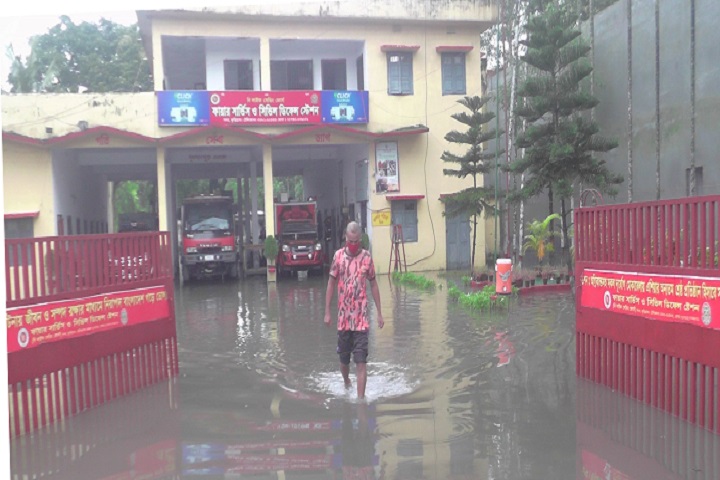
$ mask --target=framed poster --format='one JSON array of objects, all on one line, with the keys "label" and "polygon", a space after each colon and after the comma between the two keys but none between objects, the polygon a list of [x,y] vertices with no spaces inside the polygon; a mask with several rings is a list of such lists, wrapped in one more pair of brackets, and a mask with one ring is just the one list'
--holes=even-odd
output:
[{"label": "framed poster", "polygon": [[368,123],[368,91],[334,91],[330,90],[321,92],[321,102],[322,122],[336,124],[354,124],[352,123],[364,124]]},{"label": "framed poster", "polygon": [[376,166],[375,170],[376,186],[376,193],[382,193],[399,192],[399,170],[398,147],[397,142],[380,142],[376,144]]},{"label": "framed poster", "polygon": [[210,120],[210,109],[208,99],[208,92],[204,91],[157,91],[158,111],[158,120],[159,126],[201,126],[208,125]]}]

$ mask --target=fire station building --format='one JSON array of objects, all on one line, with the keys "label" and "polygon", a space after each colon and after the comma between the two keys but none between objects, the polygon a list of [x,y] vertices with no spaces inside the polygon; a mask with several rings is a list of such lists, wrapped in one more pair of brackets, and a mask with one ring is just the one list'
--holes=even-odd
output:
[{"label": "fire station building", "polygon": [[[442,196],[471,186],[472,178],[458,179],[443,174],[442,151],[465,152],[443,139],[448,132],[466,128],[450,116],[465,110],[457,101],[465,96],[483,96],[480,34],[498,19],[496,8],[481,0],[413,0],[409,1],[361,0],[354,2],[326,2],[189,10],[137,11],[141,37],[153,71],[154,92],[127,93],[11,94],[2,97],[2,143],[6,237],[113,232],[113,184],[126,180],[148,180],[156,183],[159,228],[176,234],[176,183],[182,179],[247,178],[238,196],[246,227],[246,243],[259,243],[257,182],[263,184],[266,234],[275,234],[272,203],[285,200],[284,192],[273,192],[273,178],[302,175],[305,199],[314,198],[321,214],[338,225],[353,219],[362,224],[369,236],[378,270],[384,274],[393,246],[393,225],[402,225],[405,256],[409,271],[470,268],[470,220],[443,216]],[[484,262],[485,236],[480,222],[476,263]]]}]

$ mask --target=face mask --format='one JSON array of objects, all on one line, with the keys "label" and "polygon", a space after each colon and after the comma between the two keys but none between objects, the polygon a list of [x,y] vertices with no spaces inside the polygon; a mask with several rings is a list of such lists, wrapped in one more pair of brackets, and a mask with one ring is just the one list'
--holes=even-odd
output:
[{"label": "face mask", "polygon": [[358,243],[347,243],[346,241],[346,247],[349,253],[354,256],[358,254],[362,246]]}]

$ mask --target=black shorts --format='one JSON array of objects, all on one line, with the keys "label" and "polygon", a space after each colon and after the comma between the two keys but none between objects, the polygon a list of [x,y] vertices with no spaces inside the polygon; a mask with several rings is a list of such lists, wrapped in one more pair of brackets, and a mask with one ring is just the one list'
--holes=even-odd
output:
[{"label": "black shorts", "polygon": [[338,337],[337,352],[339,355],[341,363],[346,365],[350,363],[350,356],[352,352],[354,363],[367,363],[368,351],[368,331],[338,331]]}]

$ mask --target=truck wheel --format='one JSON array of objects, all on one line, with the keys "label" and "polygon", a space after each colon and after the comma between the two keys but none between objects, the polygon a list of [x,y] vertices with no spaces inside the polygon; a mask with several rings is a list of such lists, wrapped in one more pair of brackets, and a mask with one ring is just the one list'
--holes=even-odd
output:
[{"label": "truck wheel", "polygon": [[187,282],[191,281],[192,277],[188,266],[184,265],[183,267],[182,265],[182,278],[183,282],[187,283]]}]

